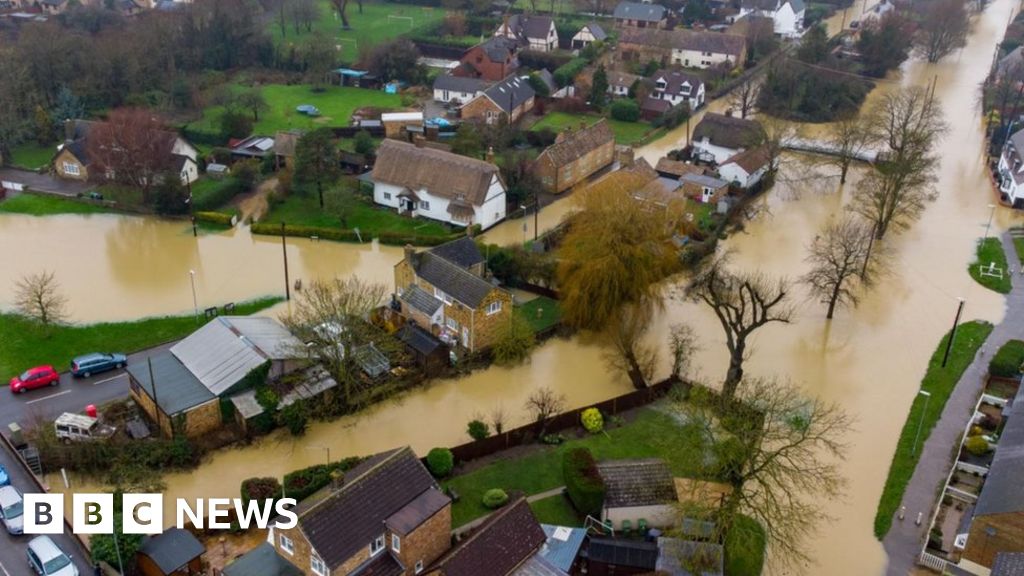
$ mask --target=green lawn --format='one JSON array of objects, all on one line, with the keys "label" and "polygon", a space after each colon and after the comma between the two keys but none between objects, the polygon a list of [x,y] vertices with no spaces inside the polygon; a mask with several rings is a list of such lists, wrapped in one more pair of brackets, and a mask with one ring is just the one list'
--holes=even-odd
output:
[{"label": "green lawn", "polygon": [[300,45],[310,39],[318,32],[324,36],[338,39],[337,44],[341,46],[340,61],[351,63],[356,61],[361,53],[373,46],[411,32],[427,27],[443,20],[445,13],[444,9],[391,3],[364,3],[361,14],[356,2],[350,3],[346,10],[351,30],[343,31],[335,10],[327,0],[317,0],[319,18],[314,22],[312,32],[306,32],[303,27],[298,34],[293,26],[287,26],[283,36],[279,21],[275,19],[268,22],[268,29],[275,43]]},{"label": "green lawn", "polygon": [[82,214],[109,213],[113,211],[106,207],[92,202],[41,194],[23,193],[0,202],[0,212],[43,216],[61,214]]},{"label": "green lawn", "polygon": [[[401,97],[393,94],[387,94],[382,91],[347,87],[329,86],[321,92],[316,92],[308,85],[290,85],[270,84],[260,88],[269,108],[261,112],[253,129],[254,133],[272,136],[277,131],[293,128],[310,129],[322,126],[347,126],[354,111],[360,107],[396,108],[401,106]],[[202,120],[189,124],[189,129],[217,135],[220,131],[219,123],[222,107],[214,106],[204,109]],[[302,104],[312,104],[320,110],[321,116],[312,118],[295,111],[296,107]]]},{"label": "green lawn", "polygon": [[[976,249],[976,260],[969,265],[968,271],[971,277],[980,284],[992,290],[1002,293],[1009,293],[1012,287],[1011,280],[1012,271],[1008,267],[1005,253],[999,238],[987,238],[980,242]],[[1001,277],[988,274],[982,274],[982,267],[986,268],[993,263],[1001,272]]]},{"label": "green lawn", "polygon": [[452,507],[452,527],[457,527],[488,513],[480,501],[485,491],[492,488],[501,488],[507,491],[517,490],[530,495],[561,486],[563,482],[561,469],[563,452],[572,447],[583,446],[589,448],[597,459],[660,457],[668,462],[673,473],[678,476],[693,476],[698,467],[697,459],[702,455],[699,439],[687,437],[675,419],[650,407],[639,411],[633,421],[621,427],[609,429],[604,433],[568,441],[558,446],[545,446],[538,452],[522,458],[499,461],[470,473],[452,478],[445,483],[459,492],[460,500]]},{"label": "green lawn", "polygon": [[[764,561],[764,552],[766,544],[766,537],[763,527],[752,518],[740,514],[736,520],[736,529],[727,536],[725,541],[726,555],[725,573],[729,576],[759,576],[762,572]],[[741,535],[747,536],[749,541],[741,541]]]},{"label": "green lawn", "polygon": [[[52,364],[59,370],[64,370],[72,358],[81,354],[96,351],[122,352],[129,353],[186,336],[198,327],[193,315],[157,317],[125,322],[62,326],[51,329],[50,334],[32,322],[18,315],[10,313],[0,313],[0,369],[0,377],[9,378],[21,373],[26,368],[42,364]],[[268,297],[236,305],[235,314],[244,315],[255,313],[281,301],[280,297]]]},{"label": "green lawn", "polygon": [[1024,265],[1024,237],[1013,237],[1013,241],[1016,253],[1019,261],[1021,265]]},{"label": "green lawn", "polygon": [[[392,209],[376,206],[368,199],[361,196],[348,216],[346,224],[348,229],[358,228],[367,240],[371,237],[381,232],[411,233],[428,236],[445,236],[451,233],[442,223],[424,219],[417,219],[401,216]],[[282,203],[272,207],[270,212],[261,220],[265,222],[285,222],[290,225],[330,228],[341,228],[341,223],[338,215],[330,211],[330,195],[337,192],[329,191],[325,193],[328,209],[321,211],[316,192],[304,195],[293,193]]]},{"label": "green lawn", "polygon": [[553,299],[541,296],[529,301],[516,308],[517,312],[523,316],[535,332],[540,332],[549,328],[557,324],[561,321],[561,311],[559,302]]},{"label": "green lawn", "polygon": [[56,145],[40,146],[33,143],[28,143],[20,146],[16,147],[11,150],[11,164],[15,166],[31,170],[35,170],[41,167],[48,165],[56,152]]},{"label": "green lawn", "polygon": [[581,527],[582,523],[579,517],[568,498],[561,494],[531,502],[530,506],[539,522],[553,525],[573,527]]},{"label": "green lawn", "polygon": [[[993,329],[992,325],[982,321],[966,322],[959,327],[946,368],[940,367],[949,335],[943,337],[929,363],[928,369],[921,384],[921,390],[929,392],[931,396],[916,395],[900,435],[881,497],[874,523],[874,532],[877,539],[882,539],[888,531],[919,458],[921,449],[942,412],[949,397],[963,373],[973,360],[978,350]],[[920,439],[915,446],[915,439],[920,425]],[[927,412],[923,411],[927,400]]]},{"label": "green lawn", "polygon": [[[598,121],[600,117],[587,114],[573,114],[561,112],[552,112],[547,114],[530,129],[535,131],[544,128],[548,128],[557,132],[561,131],[567,127],[578,128],[581,121],[585,121],[589,125]],[[616,143],[627,145],[641,142],[646,134],[654,130],[649,124],[637,122],[625,122],[608,118],[608,122],[615,136]]]}]

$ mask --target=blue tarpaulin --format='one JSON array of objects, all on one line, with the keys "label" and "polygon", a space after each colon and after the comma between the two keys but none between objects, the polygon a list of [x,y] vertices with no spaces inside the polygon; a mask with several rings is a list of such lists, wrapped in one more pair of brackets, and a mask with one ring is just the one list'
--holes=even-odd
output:
[{"label": "blue tarpaulin", "polygon": [[340,68],[335,71],[343,76],[346,76],[358,78],[368,75],[368,71],[362,71],[344,68]]}]

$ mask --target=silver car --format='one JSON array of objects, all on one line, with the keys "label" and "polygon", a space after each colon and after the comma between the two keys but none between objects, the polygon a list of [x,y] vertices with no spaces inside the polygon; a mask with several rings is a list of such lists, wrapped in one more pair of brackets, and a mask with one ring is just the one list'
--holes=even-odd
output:
[{"label": "silver car", "polygon": [[71,558],[58,547],[49,536],[38,536],[29,542],[27,550],[28,564],[36,573],[42,576],[79,576],[79,572],[72,562]]},{"label": "silver car", "polygon": [[0,517],[8,532],[13,535],[18,535],[23,533],[23,499],[21,493],[14,486],[7,485],[0,488]]}]

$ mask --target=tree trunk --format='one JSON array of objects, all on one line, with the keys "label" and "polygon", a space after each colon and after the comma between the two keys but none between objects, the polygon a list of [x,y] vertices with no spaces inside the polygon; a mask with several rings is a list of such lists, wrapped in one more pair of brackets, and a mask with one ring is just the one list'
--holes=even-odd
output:
[{"label": "tree trunk", "polygon": [[324,201],[322,184],[319,179],[317,182],[317,188],[319,200],[319,205],[322,210],[324,207]]},{"label": "tree trunk", "polygon": [[363,4],[362,0],[357,0],[358,10],[360,15],[363,14]]},{"label": "tree trunk", "polygon": [[722,395],[723,399],[731,400],[734,396],[743,376],[743,357],[745,349],[745,343],[741,341],[737,343],[735,349],[731,352],[730,359],[730,363],[722,389]]},{"label": "tree trunk", "polygon": [[831,295],[829,300],[827,313],[826,316],[827,319],[832,319],[833,317],[835,307],[838,299],[841,286],[841,281],[835,284]]},{"label": "tree trunk", "polygon": [[628,365],[627,374],[633,385],[636,389],[644,389],[647,387],[647,383],[644,377],[641,369],[634,354],[630,352],[626,354],[626,360]]},{"label": "tree trunk", "polygon": [[841,171],[840,184],[846,184],[847,175],[851,159],[848,155],[842,158],[840,165]]},{"label": "tree trunk", "polygon": [[342,25],[345,30],[350,28],[349,22],[346,14],[346,10],[348,2],[348,0],[342,0],[340,6],[339,14],[342,21]]}]

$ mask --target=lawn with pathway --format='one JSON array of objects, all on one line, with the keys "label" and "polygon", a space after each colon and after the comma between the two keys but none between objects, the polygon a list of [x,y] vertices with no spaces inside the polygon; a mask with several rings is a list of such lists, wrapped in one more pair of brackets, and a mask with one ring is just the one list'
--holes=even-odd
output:
[{"label": "lawn with pathway", "polygon": [[561,311],[559,301],[543,296],[539,296],[515,308],[516,312],[522,316],[530,325],[534,332],[541,332],[550,328],[561,322]]},{"label": "lawn with pathway", "polygon": [[[133,321],[79,325],[75,324],[56,326],[47,331],[32,321],[14,313],[0,313],[0,370],[0,377],[7,378],[20,374],[26,368],[43,364],[51,364],[59,370],[65,369],[69,361],[75,356],[93,351],[129,353],[185,337],[200,326],[193,314],[146,318]],[[247,302],[238,303],[233,314],[247,315],[256,313],[282,301],[280,297],[266,297]]]},{"label": "lawn with pathway", "polygon": [[[352,112],[363,107],[373,107],[385,109],[400,108],[402,97],[382,91],[349,87],[329,86],[318,92],[308,85],[293,85],[269,84],[259,88],[267,104],[267,109],[260,112],[258,121],[254,123],[253,133],[272,137],[275,132],[294,128],[306,130],[324,126],[334,127],[349,126]],[[220,134],[220,120],[223,109],[220,105],[205,108],[201,119],[187,125],[188,130],[214,135]],[[296,107],[303,104],[313,105],[319,109],[321,116],[311,117],[296,111]],[[235,84],[231,89],[240,91],[246,88]]]},{"label": "lawn with pathway", "polygon": [[[647,123],[633,122],[626,122],[608,118],[607,120],[618,144],[628,145],[641,143],[656,139],[659,134],[654,134],[660,131]],[[532,132],[547,128],[557,133],[569,128],[578,129],[583,122],[588,126],[600,121],[601,117],[590,114],[574,114],[562,112],[552,112],[547,114],[531,127]]]},{"label": "lawn with pathway", "polygon": [[931,396],[916,395],[902,429],[880,500],[874,523],[874,533],[879,540],[888,532],[922,452],[922,447],[939,419],[948,400],[965,370],[975,359],[977,352],[994,328],[990,323],[982,321],[973,321],[962,324],[957,330],[956,336],[946,367],[941,366],[949,335],[943,337],[930,361],[920,388]]},{"label": "lawn with pathway", "polygon": [[976,249],[976,259],[969,264],[968,270],[971,277],[982,286],[1003,294],[1009,293],[1011,289],[1011,279],[1012,271],[1008,266],[1006,257],[1000,239],[996,237],[991,237],[980,241]]}]

